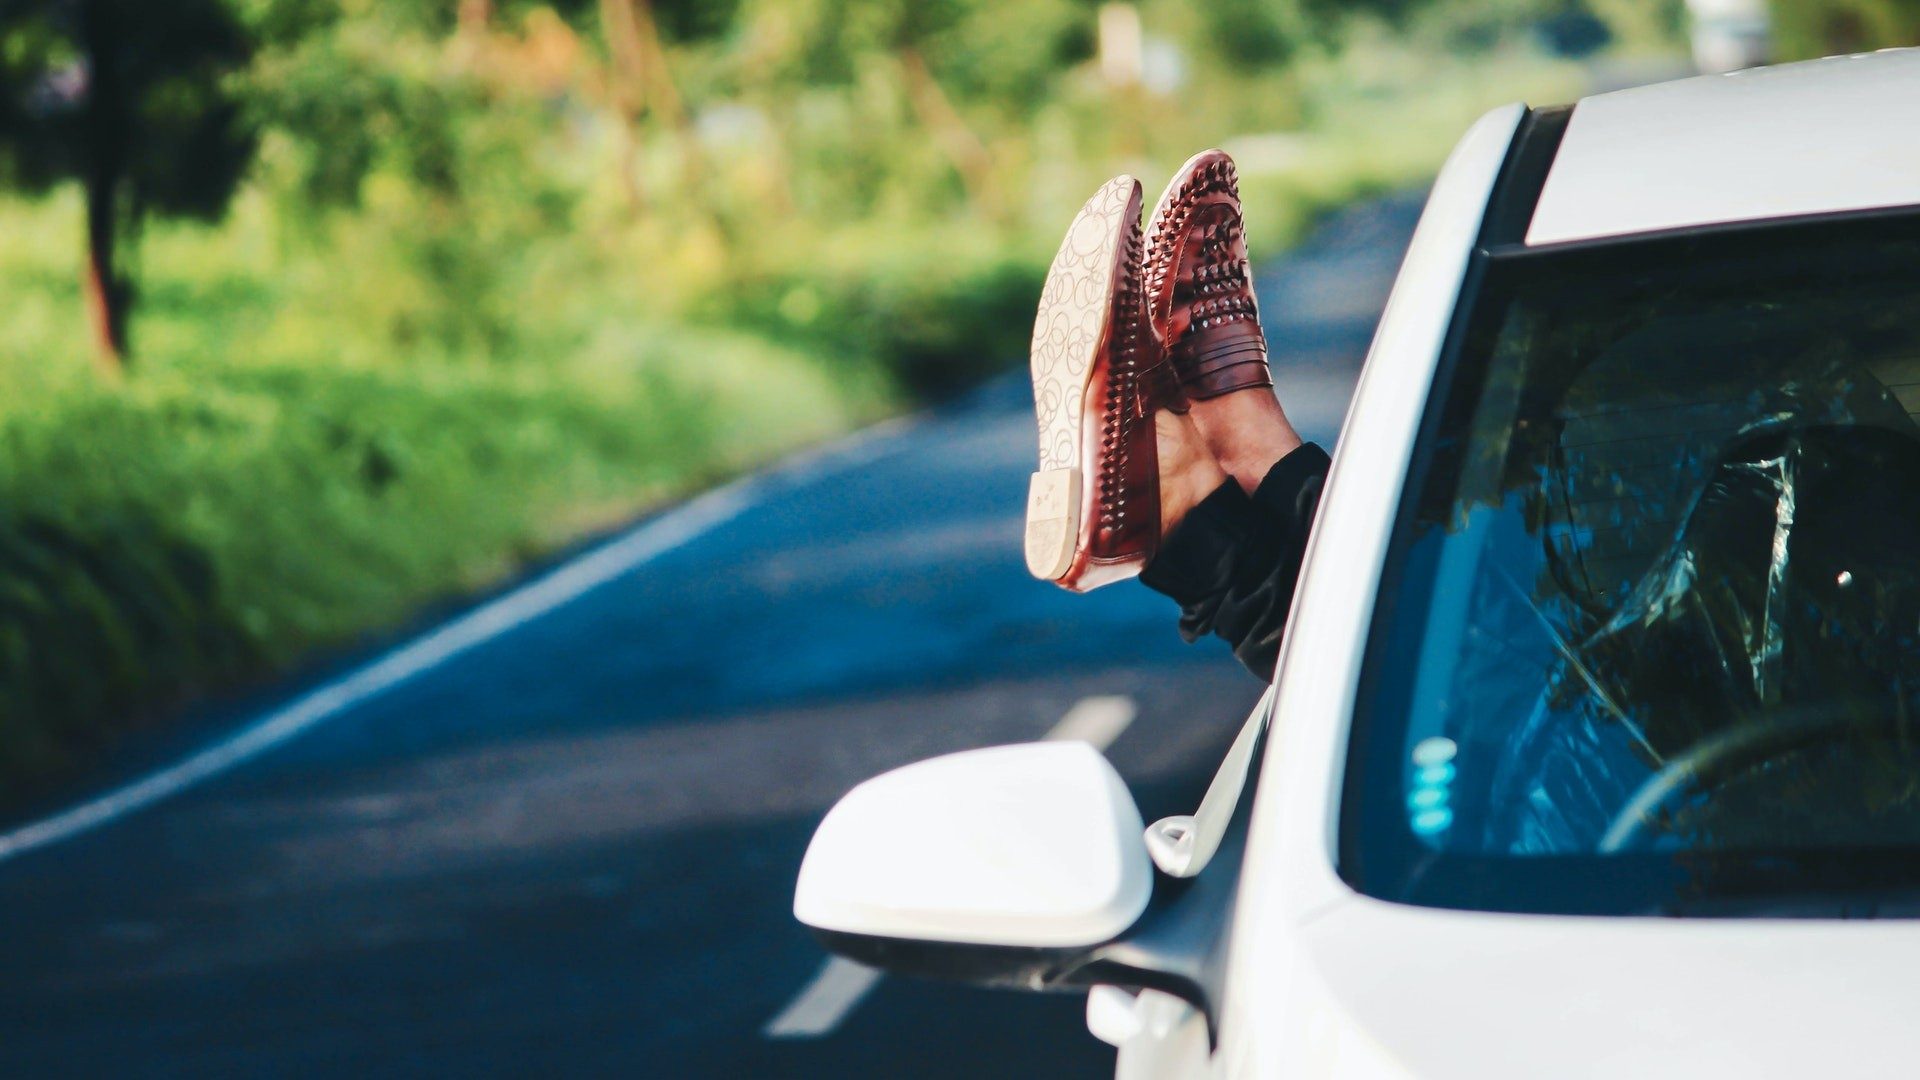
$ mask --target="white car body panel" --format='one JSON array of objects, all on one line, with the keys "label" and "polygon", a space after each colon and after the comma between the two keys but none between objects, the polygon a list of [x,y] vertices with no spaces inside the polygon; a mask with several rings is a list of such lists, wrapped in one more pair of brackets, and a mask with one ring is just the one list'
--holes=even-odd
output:
[{"label": "white car body panel", "polygon": [[[1339,440],[1340,447],[1315,524],[1290,625],[1313,629],[1288,635],[1280,662],[1276,711],[1255,803],[1234,934],[1218,1058],[1227,1076],[1337,1076],[1318,1054],[1369,1055],[1364,1035],[1320,989],[1292,977],[1305,971],[1300,930],[1316,916],[1355,897],[1332,868],[1335,814],[1347,727],[1392,520],[1398,506],[1416,434],[1489,198],[1525,109],[1517,103],[1490,112],[1471,128],[1439,173],[1378,329]],[[1337,1075],[1392,1075],[1366,1070]],[[1390,977],[1391,966],[1368,969]]]},{"label": "white car body panel", "polygon": [[1316,1078],[1406,1076],[1486,1080],[1597,1077],[1655,1080],[1712,1077],[1912,1077],[1920,1060],[1920,1026],[1912,1023],[1912,973],[1920,962],[1920,932],[1905,921],[1677,919],[1503,915],[1423,909],[1358,898],[1330,910],[1300,931],[1305,991],[1294,997],[1339,1037],[1329,1041],[1338,1051],[1360,1046],[1377,1053],[1373,1061],[1289,1053],[1313,1047],[1276,1047],[1260,1075]]},{"label": "white car body panel", "polygon": [[[1436,182],[1364,369],[1315,528],[1280,666],[1275,721],[1254,803],[1214,1070],[1219,1077],[1535,1079],[1541,1077],[1912,1076],[1920,1059],[1920,1028],[1906,1016],[1912,970],[1920,960],[1920,924],[1906,921],[1738,920],[1566,917],[1451,911],[1388,903],[1354,893],[1335,872],[1338,805],[1349,725],[1386,550],[1418,431],[1486,206],[1523,110],[1515,105],[1488,114],[1463,139]],[[1920,202],[1920,145],[1888,136],[1887,117],[1920,105],[1920,53],[1904,52],[1656,87],[1588,99],[1576,107],[1527,237],[1530,245],[1740,220]]]},{"label": "white car body panel", "polygon": [[1896,206],[1920,202],[1920,141],[1910,135],[1920,111],[1920,50],[1905,49],[1709,75],[1589,97],[1577,104],[1537,205],[1526,242],[1537,245],[1748,220]]}]

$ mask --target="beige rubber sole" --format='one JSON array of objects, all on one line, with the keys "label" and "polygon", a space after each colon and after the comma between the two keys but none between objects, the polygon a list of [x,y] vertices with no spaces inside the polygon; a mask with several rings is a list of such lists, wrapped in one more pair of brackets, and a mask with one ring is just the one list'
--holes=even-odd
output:
[{"label": "beige rubber sole", "polygon": [[1028,569],[1037,577],[1047,580],[1059,580],[1071,569],[1078,536],[1082,474],[1078,468],[1041,470],[1032,475],[1029,490],[1025,536],[1025,555]]},{"label": "beige rubber sole", "polygon": [[1085,392],[1097,357],[1107,341],[1114,305],[1114,285],[1127,229],[1137,226],[1140,201],[1139,183],[1125,175],[1108,182],[1085,204],[1072,223],[1049,270],[1038,306],[1030,354],[1039,440],[1039,470],[1032,475],[1028,497],[1024,548],[1027,567],[1038,578],[1058,581],[1071,570],[1080,538],[1084,478],[1080,466]]}]

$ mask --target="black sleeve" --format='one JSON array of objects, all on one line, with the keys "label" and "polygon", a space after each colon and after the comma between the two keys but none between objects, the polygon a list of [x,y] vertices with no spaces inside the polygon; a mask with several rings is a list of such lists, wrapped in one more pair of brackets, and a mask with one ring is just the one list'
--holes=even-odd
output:
[{"label": "black sleeve", "polygon": [[1174,599],[1181,606],[1180,633],[1190,643],[1211,632],[1226,640],[1242,664],[1264,683],[1272,677],[1312,522],[1330,464],[1326,451],[1307,443],[1276,463],[1251,497],[1231,480],[1195,507],[1165,539],[1157,555],[1140,576],[1146,585]]}]

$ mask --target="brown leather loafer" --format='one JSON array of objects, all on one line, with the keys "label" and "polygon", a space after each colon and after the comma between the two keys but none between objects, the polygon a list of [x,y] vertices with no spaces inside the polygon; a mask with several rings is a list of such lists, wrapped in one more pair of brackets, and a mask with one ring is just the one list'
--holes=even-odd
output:
[{"label": "brown leather loafer", "polygon": [[1185,412],[1185,401],[1146,316],[1142,277],[1141,186],[1132,176],[1121,176],[1103,186],[1079,212],[1053,261],[1040,301],[1030,351],[1039,434],[1039,467],[1029,486],[1024,554],[1031,573],[1077,592],[1137,575],[1157,550],[1160,538],[1158,468],[1154,413],[1163,407]]},{"label": "brown leather loafer", "polygon": [[1167,348],[1185,394],[1192,400],[1204,400],[1247,388],[1272,386],[1265,339],[1260,326],[1245,243],[1235,166],[1226,153],[1212,148],[1194,156],[1176,173],[1154,209],[1147,241],[1145,280],[1152,322]]}]

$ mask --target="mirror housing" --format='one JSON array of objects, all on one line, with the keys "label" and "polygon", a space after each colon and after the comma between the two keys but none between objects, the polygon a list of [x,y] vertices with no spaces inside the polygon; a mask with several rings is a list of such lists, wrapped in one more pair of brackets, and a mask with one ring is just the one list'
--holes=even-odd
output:
[{"label": "mirror housing", "polygon": [[1131,927],[1148,905],[1154,879],[1139,812],[1123,781],[1104,757],[1085,742],[1065,741],[1014,745],[951,754],[902,767],[861,784],[836,803],[816,832],[800,869],[794,913],[841,954],[898,972],[1032,985],[1038,973],[1114,939]]},{"label": "mirror housing", "polygon": [[802,865],[794,912],[834,953],[888,972],[1034,990],[1071,990],[1101,985],[1165,993],[1193,1005],[1213,1036],[1227,969],[1227,941],[1250,822],[1250,792],[1258,782],[1270,694],[1256,709],[1199,809],[1164,853],[1175,865],[1157,885],[1137,807],[1113,767],[1088,744],[1073,742],[1026,744],[960,753],[900,768],[855,788],[822,821]]}]

